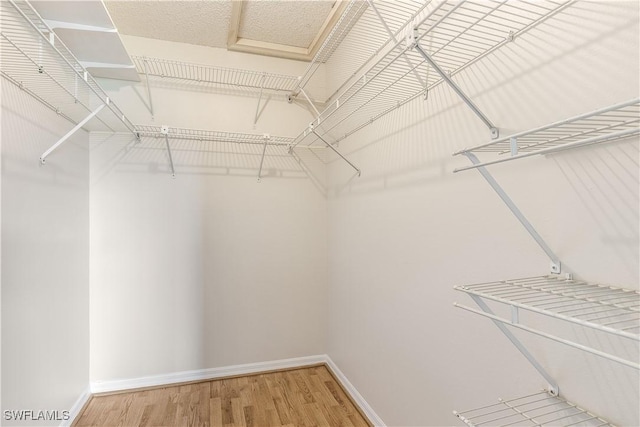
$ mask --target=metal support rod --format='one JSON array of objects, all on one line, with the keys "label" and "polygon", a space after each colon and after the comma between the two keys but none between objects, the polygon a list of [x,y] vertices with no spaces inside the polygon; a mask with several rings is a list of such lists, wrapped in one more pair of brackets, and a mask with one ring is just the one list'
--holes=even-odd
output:
[{"label": "metal support rod", "polygon": [[[533,226],[527,219],[493,177],[484,167],[478,167],[477,169],[483,177],[489,184],[507,206],[514,215],[543,250],[551,260],[551,273],[561,273],[561,262],[557,255],[554,253],[544,240],[538,233]],[[472,153],[468,152],[463,154],[474,164],[480,163],[479,162],[478,158]]]},{"label": "metal support rod", "polygon": [[66,134],[61,138],[52,146],[40,156],[40,162],[45,165],[46,157],[50,154],[62,144],[77,131],[81,128],[90,120],[100,112],[107,104],[101,104],[92,112],[80,122],[75,126]]},{"label": "metal support rod", "polygon": [[258,177],[257,181],[261,183],[261,174],[263,166],[263,164],[266,152],[267,144],[270,138],[269,135],[265,134],[263,138],[264,138],[264,142],[261,160],[259,168]]},{"label": "metal support rod", "polygon": [[154,113],[151,94],[150,86],[149,82],[149,78],[147,70],[147,63],[146,59],[144,60],[143,61],[143,66],[145,77],[147,92],[149,104],[149,107],[152,118],[154,117]]},{"label": "metal support rod", "polygon": [[561,338],[529,327],[521,324],[515,324],[492,313],[485,312],[460,304],[454,303],[454,306],[458,307],[482,316],[487,317],[501,324],[507,324],[510,326],[521,329],[526,331],[543,337],[578,349],[619,363],[626,366],[636,369],[640,369],[640,364],[612,355],[596,349]]},{"label": "metal support rod", "polygon": [[[381,14],[375,5],[373,0],[367,0],[368,5],[370,6],[377,16],[385,29],[390,38],[394,43],[398,43],[397,39],[389,27]],[[425,82],[418,72],[416,66],[412,62],[408,56],[406,51],[404,51],[404,57],[405,61],[409,67],[412,71],[421,86],[426,90],[427,86]]]},{"label": "metal support rod", "polygon": [[[500,330],[525,357],[549,384],[551,393],[556,396],[559,394],[559,388],[556,382],[551,376],[538,362],[526,348],[504,324],[504,323],[492,318],[493,322]],[[484,312],[496,317],[495,313],[491,309],[480,297],[473,295],[469,295]],[[464,306],[460,306],[454,303],[455,306],[465,308]],[[519,326],[514,321],[513,326]]]},{"label": "metal support rod", "polygon": [[263,95],[264,85],[265,80],[266,76],[267,75],[263,74],[261,86],[255,114],[254,120],[253,124],[256,125],[258,118],[260,110],[260,103]]},{"label": "metal support rod", "polygon": [[300,90],[315,112],[317,117],[318,123],[319,125],[320,119],[320,113],[303,88],[300,88]]},{"label": "metal support rod", "polygon": [[165,138],[166,146],[170,163],[171,173],[172,173],[172,177],[175,178],[175,172],[173,160],[168,138],[168,134],[166,133],[164,134]]},{"label": "metal support rod", "polygon": [[424,58],[425,60],[458,95],[467,105],[483,122],[491,131],[491,135],[494,139],[498,137],[498,129],[493,124],[471,100],[450,77],[421,47],[416,40],[414,47]]},{"label": "metal support rod", "polygon": [[339,156],[354,169],[356,170],[358,177],[362,176],[361,175],[361,170],[358,168],[341,154],[338,150],[321,137],[318,133],[315,132],[315,130],[312,130],[312,134],[313,133],[324,143],[333,151]]}]

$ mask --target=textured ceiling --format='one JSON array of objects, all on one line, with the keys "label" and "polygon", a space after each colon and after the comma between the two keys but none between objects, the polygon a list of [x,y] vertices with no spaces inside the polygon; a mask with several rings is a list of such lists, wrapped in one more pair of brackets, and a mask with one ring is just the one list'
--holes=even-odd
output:
[{"label": "textured ceiling", "polygon": [[337,5],[341,0],[251,0],[240,2],[232,0],[192,0],[188,1],[166,0],[105,0],[105,4],[120,34],[229,49],[268,55],[290,57],[308,61],[321,41],[320,36],[327,34],[326,23],[334,23],[339,14]]},{"label": "textured ceiling", "polygon": [[284,1],[273,0],[269,1],[249,1],[244,4],[239,29],[238,36],[243,38],[304,48],[309,48],[320,30],[333,5],[333,1]]},{"label": "textured ceiling", "polygon": [[116,1],[106,0],[105,4],[118,30],[121,34],[138,36],[163,40],[222,48],[226,47],[232,1]]}]

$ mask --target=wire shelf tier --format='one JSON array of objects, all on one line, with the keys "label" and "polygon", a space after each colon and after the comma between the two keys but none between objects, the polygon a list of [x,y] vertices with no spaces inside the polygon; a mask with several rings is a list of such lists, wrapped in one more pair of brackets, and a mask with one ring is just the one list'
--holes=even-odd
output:
[{"label": "wire shelf tier", "polygon": [[454,411],[456,416],[467,425],[472,427],[489,426],[570,426],[595,427],[612,426],[612,424],[584,409],[560,397],[543,390],[539,392],[506,400],[498,398],[498,403],[460,412]]},{"label": "wire shelf tier", "polygon": [[640,365],[637,360],[630,360],[580,344],[571,340],[567,340],[527,326],[520,322],[517,309],[520,309],[579,325],[634,341],[640,341],[640,291],[612,287],[550,275],[538,277],[500,281],[454,287],[454,289],[466,293],[478,302],[477,298],[493,301],[511,306],[512,314],[510,319],[502,318],[487,310],[481,311],[455,303],[456,306],[505,324],[563,343],[636,369],[640,369]]},{"label": "wire shelf tier", "polygon": [[[401,27],[415,29],[417,35],[413,43],[407,44],[403,36],[389,48],[384,55],[359,76],[330,103],[312,123],[317,133],[327,135],[337,142],[342,140],[383,116],[412,100],[425,95],[431,89],[443,81],[441,77],[415,48],[416,43],[443,69],[452,76],[544,21],[570,4],[572,0],[548,0],[536,2],[485,1],[481,2],[441,0],[428,3],[418,16],[411,19]],[[296,138],[296,144],[312,145],[318,141],[313,132],[306,130]]]},{"label": "wire shelf tier", "polygon": [[320,48],[301,77],[300,82],[294,93],[305,88],[321,64],[328,63],[334,53],[348,36],[351,43],[358,43],[357,49],[351,51],[347,62],[342,58],[338,59],[342,73],[350,77],[356,74],[368,63],[386,46],[399,38],[401,29],[422,11],[431,0],[424,1],[406,0],[396,0],[392,2],[371,0],[351,0],[333,29]]},{"label": "wire shelf tier", "polygon": [[100,86],[49,27],[27,1],[18,1],[9,0],[0,2],[1,27],[0,36],[0,49],[2,53],[1,74],[5,80],[14,84],[66,119],[74,123],[79,123],[100,105],[107,105],[93,119],[82,127],[87,130],[112,131],[130,131],[135,133],[135,128],[122,112],[108,97]]},{"label": "wire shelf tier", "polygon": [[[266,134],[255,134],[232,132],[169,127],[166,135],[171,139],[190,140],[212,142],[219,142],[243,144],[253,144],[264,145],[266,140],[268,146],[288,146],[293,142],[294,138],[290,137],[274,136]],[[147,137],[164,138],[163,127],[151,125],[136,125],[136,129],[141,137]]]},{"label": "wire shelf tier", "polygon": [[640,99],[635,99],[577,116],[541,127],[507,136],[475,147],[458,151],[454,155],[474,153],[497,153],[501,158],[455,169],[455,172],[503,162],[533,155],[545,154],[567,149],[599,143],[614,141],[640,134]]},{"label": "wire shelf tier", "polygon": [[137,70],[141,74],[158,77],[208,84],[228,86],[239,88],[288,93],[292,91],[298,83],[299,79],[295,76],[221,67],[139,56],[132,56],[132,60]]},{"label": "wire shelf tier", "polygon": [[607,332],[640,341],[640,291],[617,288],[549,275],[531,278],[510,280],[471,285],[455,286],[454,289],[473,295],[521,308]]}]

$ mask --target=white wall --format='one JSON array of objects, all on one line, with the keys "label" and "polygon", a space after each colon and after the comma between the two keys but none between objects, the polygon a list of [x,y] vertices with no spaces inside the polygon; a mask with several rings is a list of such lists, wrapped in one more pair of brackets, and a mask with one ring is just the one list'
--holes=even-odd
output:
[{"label": "white wall", "polygon": [[47,166],[40,166],[38,159],[41,154],[70,129],[72,125],[10,83],[3,81],[2,86],[2,323],[2,395],[3,425],[58,425],[61,421],[17,423],[4,419],[4,410],[29,410],[68,411],[87,388],[89,380],[89,139],[85,131],[78,132],[49,157]]},{"label": "white wall", "polygon": [[[416,100],[339,144],[341,148],[362,171],[362,178],[353,179],[353,171],[339,159],[329,167],[329,355],[388,425],[450,425],[459,423],[450,411],[468,409],[541,389],[547,385],[490,321],[451,306],[454,301],[474,306],[468,297],[452,290],[453,285],[547,274],[549,261],[476,171],[452,174],[453,168],[467,164],[464,158],[451,158],[452,151],[489,141],[488,129],[443,85],[430,93],[428,101]],[[638,96],[638,2],[580,2],[459,75],[455,79],[506,135]],[[639,280],[638,221],[638,143],[637,139],[494,166],[490,170],[563,261],[567,271],[591,281],[637,289]],[[527,334],[518,334],[556,379],[564,396],[620,425],[639,425],[639,372]],[[604,340],[577,327],[563,332],[597,347],[601,346],[638,360],[638,346]]]},{"label": "white wall", "polygon": [[[92,135],[91,172],[91,381],[98,382],[326,353],[325,333],[327,284],[326,199],[293,158],[280,148],[268,148],[262,183],[256,181],[262,147],[246,147],[233,144],[171,141],[177,178],[171,178],[163,139],[145,138],[136,144],[129,135]],[[254,129],[253,122],[257,99],[253,96],[232,96],[218,91],[154,80],[151,87],[155,113],[154,122],[145,107],[146,89],[143,83],[133,87],[126,83],[104,81],[108,93],[136,124],[165,124],[171,126],[289,136],[295,136],[309,120],[309,112],[280,98],[271,98]],[[211,63],[298,75],[306,64],[293,61],[278,60],[208,48],[129,37],[124,39],[130,53],[200,63]]]}]

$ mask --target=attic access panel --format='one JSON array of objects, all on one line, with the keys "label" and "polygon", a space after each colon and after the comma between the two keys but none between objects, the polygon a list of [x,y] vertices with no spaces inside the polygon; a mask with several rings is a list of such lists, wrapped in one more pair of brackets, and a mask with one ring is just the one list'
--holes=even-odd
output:
[{"label": "attic access panel", "polygon": [[252,0],[250,1],[233,1],[227,44],[228,50],[300,60],[311,61],[316,54],[342,14],[347,4],[347,0],[327,1],[287,1],[275,0],[267,2]]}]

